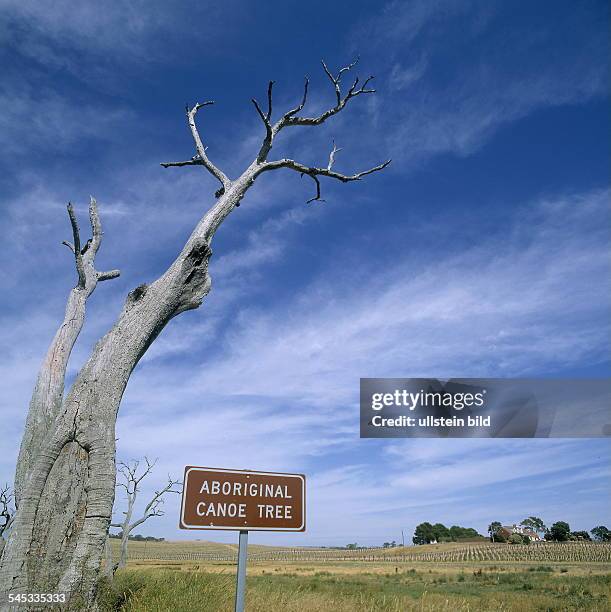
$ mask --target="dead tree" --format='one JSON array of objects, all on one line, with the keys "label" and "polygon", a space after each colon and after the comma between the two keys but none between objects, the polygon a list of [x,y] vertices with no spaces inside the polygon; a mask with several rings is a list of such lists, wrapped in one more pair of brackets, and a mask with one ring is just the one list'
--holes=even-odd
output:
[{"label": "dead tree", "polygon": [[117,568],[121,569],[126,565],[128,554],[128,546],[130,533],[136,528],[152,517],[165,515],[162,506],[164,502],[164,496],[169,493],[181,493],[181,482],[168,475],[168,482],[164,487],[156,491],[146,506],[140,518],[133,520],[133,512],[140,488],[140,482],[152,472],[157,460],[152,462],[145,456],[145,465],[140,471],[140,461],[134,461],[129,463],[119,462],[117,470],[119,477],[118,487],[124,488],[127,501],[127,508],[123,513],[124,517],[123,521],[116,523],[111,523],[111,527],[117,527],[121,529],[120,553]]},{"label": "dead tree", "polygon": [[335,101],[329,109],[316,116],[301,115],[307,100],[309,82],[306,77],[301,101],[274,121],[272,110],[273,81],[268,84],[266,110],[252,100],[266,132],[255,158],[237,178],[231,179],[211,161],[196,124],[196,113],[213,102],[198,103],[186,110],[186,120],[195,144],[195,155],[187,161],[166,163],[162,166],[201,166],[220,183],[215,198],[168,269],[154,282],[142,284],[130,292],[114,325],[97,343],[66,395],[63,389],[67,360],[83,323],[86,300],[99,282],[118,276],[118,271],[96,272],[93,262],[103,237],[94,199],[90,204],[92,239],[82,249],[75,213],[68,205],[74,240],[68,247],[74,253],[78,282],[69,295],[65,319],[56,334],[39,373],[31,402],[16,472],[16,515],[0,561],[0,592],[62,592],[68,595],[69,606],[95,609],[95,592],[111,517],[115,488],[115,424],[121,398],[133,369],[153,341],[173,317],[200,306],[212,287],[208,267],[213,236],[226,217],[236,208],[260,175],[284,168],[312,178],[316,193],[309,201],[321,200],[321,176],[347,183],[384,169],[390,161],[351,175],[335,171],[337,147],[333,146],[326,166],[311,166],[292,159],[268,159],[276,138],[284,130],[299,126],[319,126],[343,110],[355,98],[374,93],[368,77],[361,85],[357,77],[344,89],[342,84],[355,67],[356,62],[333,74],[323,62],[324,70],[333,87]]},{"label": "dead tree", "polygon": [[14,496],[9,484],[6,484],[0,488],[0,554],[1,554],[5,541],[5,537],[10,527],[14,514],[14,505],[13,507]]}]

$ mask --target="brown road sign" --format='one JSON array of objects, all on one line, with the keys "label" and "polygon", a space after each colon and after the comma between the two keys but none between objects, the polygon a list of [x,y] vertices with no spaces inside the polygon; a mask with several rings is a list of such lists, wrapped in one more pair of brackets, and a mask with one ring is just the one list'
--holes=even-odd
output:
[{"label": "brown road sign", "polygon": [[187,466],[185,470],[180,522],[181,529],[253,530],[282,531],[305,531],[305,475],[211,468]]}]

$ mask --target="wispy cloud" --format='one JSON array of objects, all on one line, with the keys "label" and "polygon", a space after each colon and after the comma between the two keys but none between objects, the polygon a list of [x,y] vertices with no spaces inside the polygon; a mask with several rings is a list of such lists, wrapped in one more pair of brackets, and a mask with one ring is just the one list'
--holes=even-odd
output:
[{"label": "wispy cloud", "polygon": [[564,74],[527,74],[517,77],[507,77],[494,72],[484,66],[478,70],[442,91],[429,91],[422,89],[404,100],[404,108],[399,127],[388,140],[394,156],[411,163],[420,162],[436,154],[449,153],[466,156],[477,150],[502,126],[525,117],[539,109],[587,101],[605,91],[605,73],[603,68],[586,69],[582,66],[574,65],[564,70]]},{"label": "wispy cloud", "polygon": [[448,153],[466,157],[483,146],[501,127],[526,117],[540,109],[584,102],[608,93],[608,44],[601,31],[592,27],[584,37],[584,25],[595,21],[597,16],[579,8],[570,20],[561,15],[554,23],[513,22],[499,31],[499,23],[508,21],[507,10],[501,5],[474,1],[457,3],[445,0],[419,1],[409,3],[389,2],[375,19],[369,19],[354,30],[350,43],[356,47],[363,36],[369,36],[378,52],[376,59],[379,73],[388,77],[390,95],[384,96],[377,114],[385,119],[384,126],[393,158],[408,165],[420,164],[435,155]]},{"label": "wispy cloud", "polygon": [[404,90],[416,83],[424,74],[428,64],[423,56],[415,63],[407,65],[403,65],[399,63],[395,63],[392,68],[389,77],[389,86],[391,90],[397,91]]},{"label": "wispy cloud", "polygon": [[94,105],[88,102],[82,103],[75,99],[63,96],[48,88],[31,86],[23,82],[18,84],[6,78],[0,86],[0,104],[3,109],[0,119],[0,155],[10,161],[18,153],[21,160],[24,153],[41,160],[43,152],[48,155],[64,152],[76,143],[80,146],[89,139],[106,140],[117,140],[121,138],[119,128],[134,116],[126,108]]},{"label": "wispy cloud", "polygon": [[[371,269],[365,279],[351,277],[341,265],[326,271],[324,279],[313,284],[293,303],[278,312],[243,310],[226,338],[227,354],[199,377],[202,386],[232,389],[232,393],[259,393],[269,396],[312,396],[329,404],[344,400],[353,393],[354,372],[376,376],[391,375],[399,365],[405,375],[516,375],[547,367],[563,367],[583,359],[597,360],[604,357],[607,331],[601,323],[608,300],[606,286],[599,281],[605,277],[605,232],[591,227],[605,212],[608,193],[599,192],[580,197],[545,203],[502,236],[495,236],[458,256],[429,263],[422,261],[396,264],[382,272]],[[589,233],[575,231],[575,223],[590,228]],[[301,388],[305,378],[316,383],[316,387]],[[240,381],[233,380],[235,370],[241,372]],[[566,286],[571,286],[571,296],[566,295]]]},{"label": "wispy cloud", "polygon": [[[141,0],[106,2],[102,8],[99,3],[86,1],[76,4],[67,0],[57,0],[51,8],[33,0],[4,0],[1,26],[5,39],[23,55],[41,64],[73,72],[83,78],[104,75],[112,77],[110,66],[120,61],[125,66],[125,62],[141,64],[145,58],[148,62],[171,61],[178,59],[170,49],[180,36],[185,43],[193,45],[203,44],[203,38],[210,54],[221,39],[218,23],[223,20],[225,32],[230,31],[232,25],[227,23],[227,14],[233,12],[233,2],[226,3],[223,14],[214,2],[205,2],[187,7],[176,5],[170,9],[165,3]],[[188,28],[189,20],[206,16],[198,29]],[[239,12],[233,18],[239,21]],[[86,62],[92,58],[97,62]],[[104,87],[108,84],[98,83]]]}]

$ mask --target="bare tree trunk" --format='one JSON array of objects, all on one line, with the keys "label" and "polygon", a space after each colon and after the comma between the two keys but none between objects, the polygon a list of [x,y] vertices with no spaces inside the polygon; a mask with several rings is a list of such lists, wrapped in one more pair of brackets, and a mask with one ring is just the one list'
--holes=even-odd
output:
[{"label": "bare tree trunk", "polygon": [[112,580],[114,574],[113,557],[112,548],[110,540],[110,537],[107,537],[105,544],[105,562],[104,573],[106,577],[110,580]]},{"label": "bare tree trunk", "polygon": [[62,592],[68,595],[68,609],[97,609],[95,595],[111,517],[115,491],[115,423],[121,399],[132,371],[149,346],[173,317],[187,310],[199,307],[210,289],[208,262],[211,255],[210,243],[217,229],[230,212],[236,208],[257,177],[264,172],[284,168],[309,176],[316,183],[316,196],[311,201],[320,199],[319,175],[348,183],[385,168],[388,162],[354,175],[339,174],[332,169],[338,149],[334,146],[326,168],[310,167],[290,159],[266,161],[275,137],[286,126],[319,125],[343,109],[351,98],[375,91],[366,88],[369,78],[359,89],[357,78],[344,96],[340,89],[341,75],[352,68],[354,63],[334,76],[323,66],[334,87],[337,98],[335,106],[316,117],[298,117],[306,101],[308,82],[306,78],[303,101],[272,125],[272,82],[268,88],[268,110],[264,115],[257,102],[252,100],[265,126],[266,134],[257,157],[237,180],[232,181],[209,160],[195,123],[197,110],[212,103],[198,104],[187,112],[187,120],[195,143],[196,155],[188,161],[162,164],[168,166],[201,165],[221,183],[216,202],[200,221],[177,258],[162,276],[150,285],[142,285],[131,291],[114,326],[97,344],[66,397],[63,393],[66,364],[84,318],[85,303],[98,281],[116,277],[119,272],[98,273],[93,266],[93,259],[102,238],[94,200],[90,209],[93,234],[92,243],[81,252],[76,220],[70,208],[75,243],[72,247],[80,282],[70,295],[64,321],[49,350],[34,390],[16,472],[17,508],[9,539],[0,558],[0,592]]},{"label": "bare tree trunk", "polygon": [[133,509],[136,499],[138,491],[136,487],[132,495],[128,495],[128,507],[125,513],[125,519],[122,524],[122,528],[119,559],[117,568],[122,569],[126,566],[127,560],[131,518],[132,520]]}]

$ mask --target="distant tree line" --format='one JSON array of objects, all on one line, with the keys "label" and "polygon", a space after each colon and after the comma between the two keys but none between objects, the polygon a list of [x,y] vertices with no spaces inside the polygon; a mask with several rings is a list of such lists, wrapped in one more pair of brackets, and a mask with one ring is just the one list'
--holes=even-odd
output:
[{"label": "distant tree line", "polygon": [[469,540],[480,540],[485,538],[474,529],[455,525],[448,528],[444,525],[440,523],[432,524],[428,522],[423,522],[416,527],[412,540],[415,545],[428,544],[432,542],[455,542]]},{"label": "distant tree line", "polygon": [[[162,537],[160,538],[156,538],[152,536],[144,536],[140,534],[131,535],[131,533],[128,537],[129,541],[162,542],[166,539]],[[113,534],[109,533],[109,538],[116,539],[122,539],[122,532],[117,532],[119,533]]]}]

